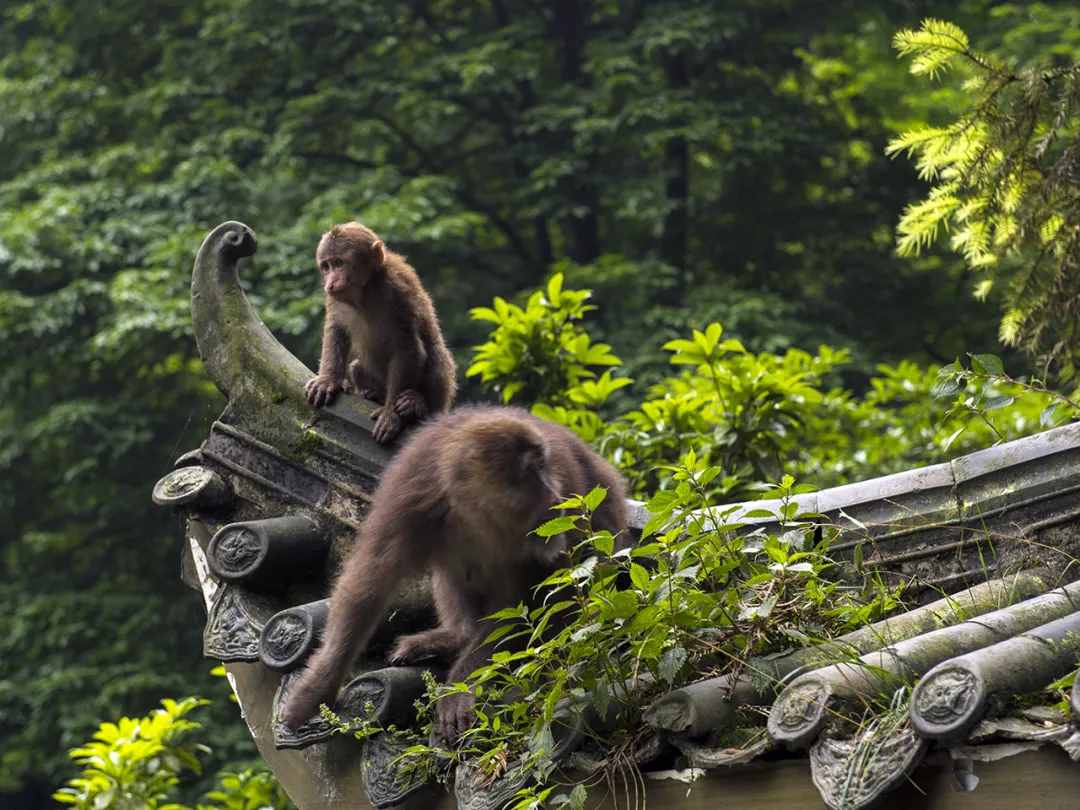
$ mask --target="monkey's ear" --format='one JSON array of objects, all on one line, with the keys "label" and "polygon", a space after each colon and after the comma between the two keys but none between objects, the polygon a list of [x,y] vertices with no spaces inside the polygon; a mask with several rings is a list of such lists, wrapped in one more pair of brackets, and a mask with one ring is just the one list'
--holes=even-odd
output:
[{"label": "monkey's ear", "polygon": [[381,267],[385,261],[385,252],[384,243],[380,240],[375,240],[371,246],[371,255],[372,261],[375,267]]}]

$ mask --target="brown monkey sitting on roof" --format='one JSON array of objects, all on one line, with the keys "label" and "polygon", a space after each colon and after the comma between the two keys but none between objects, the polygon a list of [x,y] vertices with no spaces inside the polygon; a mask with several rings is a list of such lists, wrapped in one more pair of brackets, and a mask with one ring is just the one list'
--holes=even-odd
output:
[{"label": "brown monkey sitting on roof", "polygon": [[315,257],[323,282],[326,312],[319,372],[306,386],[307,400],[316,408],[330,403],[342,389],[347,376],[359,395],[382,404],[374,413],[374,438],[382,444],[393,439],[407,421],[423,419],[427,414],[446,411],[454,400],[456,389],[454,361],[444,342],[433,305],[413,268],[398,254],[388,250],[376,234],[361,223],[353,222],[333,226],[320,240]]}]

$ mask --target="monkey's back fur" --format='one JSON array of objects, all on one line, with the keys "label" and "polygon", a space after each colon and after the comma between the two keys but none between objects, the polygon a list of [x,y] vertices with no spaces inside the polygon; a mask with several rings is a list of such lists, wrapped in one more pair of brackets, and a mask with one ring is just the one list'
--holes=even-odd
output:
[{"label": "monkey's back fur", "polygon": [[[592,527],[616,533],[618,547],[628,543],[624,484],[616,470],[569,430],[516,408],[471,405],[437,417],[416,429],[384,472],[367,517],[332,589],[329,616],[323,643],[294,688],[285,710],[286,721],[295,728],[313,714],[320,702],[332,701],[354,658],[364,650],[391,594],[403,576],[429,569],[439,620],[438,628],[399,639],[394,658],[406,663],[433,656],[450,659],[449,681],[460,681],[489,657],[492,649],[482,642],[491,630],[481,621],[485,616],[531,598],[533,587],[568,560],[566,536],[541,539],[529,533],[551,515],[549,508],[573,494],[585,494],[597,485],[607,488],[607,497],[593,515]],[[438,707],[441,731],[450,739],[467,728],[472,716],[472,696],[460,695],[441,700]]]}]

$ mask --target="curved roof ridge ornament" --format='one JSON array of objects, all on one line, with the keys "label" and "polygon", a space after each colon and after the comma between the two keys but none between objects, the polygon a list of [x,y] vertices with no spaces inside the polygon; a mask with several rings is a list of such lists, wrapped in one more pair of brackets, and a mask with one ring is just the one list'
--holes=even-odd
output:
[{"label": "curved roof ridge ornament", "polygon": [[314,374],[278,341],[259,317],[240,286],[238,272],[239,260],[253,256],[257,249],[257,241],[253,230],[241,222],[227,221],[214,228],[205,238],[196,256],[192,278],[191,305],[194,334],[199,351],[210,377],[234,406],[266,411],[271,401],[278,408],[284,406],[296,410],[298,415],[307,415],[309,411],[303,396],[303,385]]}]

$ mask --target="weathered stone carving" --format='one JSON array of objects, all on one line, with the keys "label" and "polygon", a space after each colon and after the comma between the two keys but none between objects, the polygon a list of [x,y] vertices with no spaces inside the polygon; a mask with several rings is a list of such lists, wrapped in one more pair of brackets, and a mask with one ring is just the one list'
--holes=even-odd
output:
[{"label": "weathered stone carving", "polygon": [[977,700],[978,684],[976,674],[954,666],[947,662],[923,678],[919,689],[913,699],[913,711],[936,727],[952,727],[962,718],[970,713]]},{"label": "weathered stone carving", "polygon": [[178,467],[158,481],[153,490],[152,501],[159,506],[187,506],[209,508],[221,505],[232,499],[232,492],[224,480],[213,471],[205,467],[196,465]]},{"label": "weathered stone carving", "polygon": [[679,736],[672,736],[670,741],[684,756],[691,767],[696,768],[711,769],[746,764],[773,749],[773,742],[764,730],[760,730],[756,735],[742,742],[721,747],[713,747],[701,745],[692,740]]},{"label": "weathered stone carving", "polygon": [[468,764],[460,764],[455,771],[454,792],[457,802],[458,810],[501,810],[506,804],[520,789],[528,784],[531,778],[529,770],[517,763],[512,763],[503,774],[493,779],[477,768]]},{"label": "weathered stone carving", "polygon": [[[334,713],[345,722],[362,718],[372,720],[382,725],[409,725],[415,717],[413,702],[424,693],[423,669],[415,667],[390,667],[362,673],[343,686],[333,707]],[[295,670],[284,675],[274,698],[273,709],[274,744],[278,748],[303,748],[328,739],[334,730],[321,715],[315,715],[297,729],[292,729],[282,721],[281,714],[290,689],[300,673]]]},{"label": "weathered stone carving", "polygon": [[955,624],[1045,592],[1048,586],[1042,578],[1031,574],[1022,574],[988,581],[908,612],[882,620],[826,642],[778,656],[751,659],[739,677],[722,676],[697,682],[670,692],[657,699],[645,712],[644,721],[656,729],[697,739],[729,730],[736,714],[735,708],[742,705],[770,705],[787,677],[798,670],[813,669],[852,658],[948,625]]},{"label": "weathered stone carving", "polygon": [[[397,740],[386,733],[373,735],[364,741],[361,765],[364,790],[369,802],[376,808],[387,808],[395,806],[425,791],[433,794],[439,789],[429,781],[428,775],[418,768],[411,768],[407,760],[402,760],[401,755],[408,744]],[[434,805],[434,794],[430,803]]]},{"label": "weathered stone carving", "polygon": [[[940,663],[1037,627],[1048,620],[1066,616],[1072,612],[1076,600],[1080,600],[1080,582],[1067,586],[962,623],[923,634],[851,661],[832,665],[798,677],[778,697],[769,715],[768,730],[775,741],[791,748],[805,748],[820,732],[827,716],[838,713],[840,703],[867,703],[905,684],[911,683]],[[913,717],[916,728],[923,733],[918,721]]]},{"label": "weathered stone carving", "polygon": [[991,699],[1005,691],[1020,694],[1038,689],[1075,668],[1080,650],[1080,610],[990,645],[948,660],[926,674],[915,689],[910,710],[912,725],[921,736],[948,741],[962,741],[983,716]]},{"label": "weathered stone carving", "polygon": [[859,735],[848,739],[835,739],[827,735],[822,736],[810,749],[811,772],[814,783],[826,804],[833,810],[859,810],[869,805],[883,794],[899,785],[924,756],[927,744],[915,734],[908,723],[903,722],[894,728],[884,728],[879,722],[869,724]]},{"label": "weathered stone carving", "polygon": [[807,676],[783,691],[771,710],[768,723],[769,733],[774,740],[792,748],[806,748],[816,737],[820,730],[832,691],[826,681]]},{"label": "weathered stone carving", "polygon": [[276,610],[275,604],[268,598],[238,585],[224,585],[218,589],[211,605],[203,636],[203,653],[206,657],[226,662],[258,660],[260,634],[263,627]]}]

